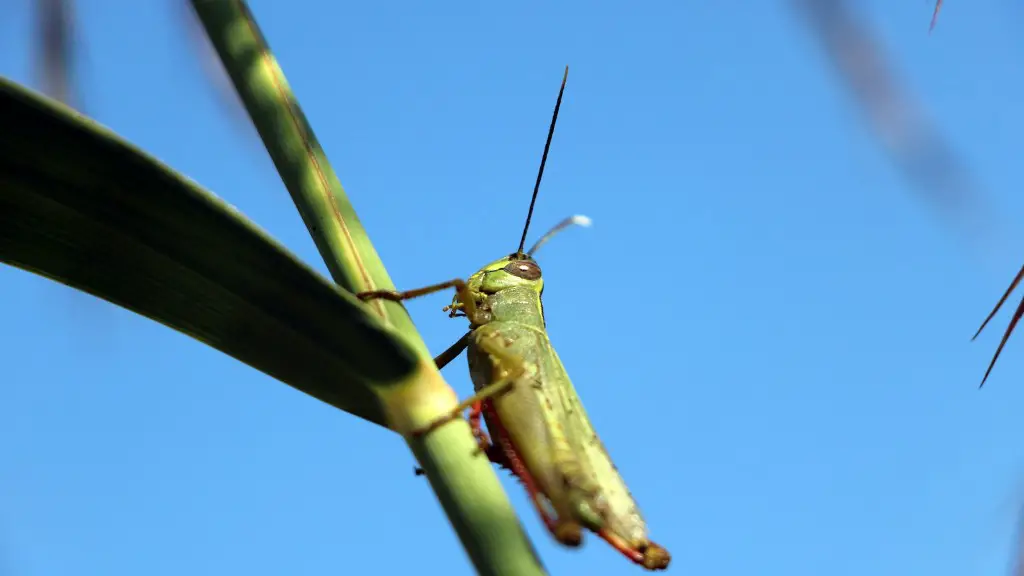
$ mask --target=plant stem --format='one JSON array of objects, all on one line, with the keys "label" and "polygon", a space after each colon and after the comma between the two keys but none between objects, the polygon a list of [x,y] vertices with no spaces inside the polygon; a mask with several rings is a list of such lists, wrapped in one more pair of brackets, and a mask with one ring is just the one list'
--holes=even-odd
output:
[{"label": "plant stem", "polygon": [[[218,53],[334,279],[349,291],[394,290],[393,284],[354,211],[245,3],[240,0],[192,0],[192,5]],[[381,386],[378,391],[391,428],[402,433],[421,466],[479,574],[537,575],[545,573],[489,463],[476,453],[476,444],[464,420],[453,422],[420,439],[411,438],[409,431],[424,426],[456,405],[457,396],[442,379],[403,305],[378,299],[369,305],[421,354],[420,377],[400,386]]]}]

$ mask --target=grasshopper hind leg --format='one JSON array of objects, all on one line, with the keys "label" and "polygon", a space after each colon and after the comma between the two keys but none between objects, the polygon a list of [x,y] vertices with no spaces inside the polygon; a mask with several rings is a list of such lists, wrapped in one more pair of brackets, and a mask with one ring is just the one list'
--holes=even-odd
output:
[{"label": "grasshopper hind leg", "polygon": [[[483,402],[511,391],[519,379],[526,375],[527,370],[521,359],[502,350],[487,339],[495,336],[490,336],[483,339],[481,343],[489,352],[500,359],[504,368],[503,373],[492,382],[480,389],[474,394],[461,402],[448,413],[422,428],[411,432],[415,436],[421,436],[453,420],[458,419],[463,411]],[[467,345],[474,332],[470,332],[437,358],[449,356],[450,361],[450,351]]]},{"label": "grasshopper hind leg", "polygon": [[478,444],[478,452],[487,456],[489,460],[493,463],[511,470],[510,466],[502,451],[492,442],[487,433],[482,429],[482,418],[484,411],[484,401],[478,401],[471,406],[468,418],[472,433]]},{"label": "grasshopper hind leg", "polygon": [[[582,525],[574,518],[563,516],[541,488],[536,479],[522,460],[519,452],[498,414],[493,400],[487,399],[481,405],[487,417],[488,428],[496,444],[493,450],[500,459],[498,463],[510,470],[522,483],[547,529],[560,544],[570,547],[579,547],[582,542]],[[480,338],[477,342],[481,349],[495,362],[495,367],[504,368],[506,377],[514,375],[514,381],[520,385],[529,386],[530,382],[523,382],[524,378],[530,371],[523,359],[505,349],[510,345],[498,331]],[[481,389],[482,392],[493,385]]]},{"label": "grasshopper hind leg", "polygon": [[501,461],[497,463],[509,469],[522,483],[546,527],[556,540],[565,546],[576,547],[582,544],[582,526],[577,522],[560,518],[548,499],[539,488],[533,476],[520,458],[507,433],[494,413],[492,406],[484,406],[485,410],[489,411],[491,416],[488,421],[494,424],[495,428],[492,433],[497,440],[497,445],[492,447],[492,452],[497,453]]},{"label": "grasshopper hind leg", "polygon": [[[483,401],[479,401],[470,406],[470,413],[467,418],[471,428],[472,433],[478,444],[478,453],[486,455],[491,462],[508,468],[509,466],[498,449],[491,441],[488,435],[483,429],[481,425],[481,421],[483,413]],[[415,475],[419,476],[425,473],[422,468],[416,467],[414,470]]]},{"label": "grasshopper hind leg", "polygon": [[667,569],[672,557],[666,549],[655,543],[648,541],[640,545],[631,545],[619,536],[603,528],[597,534],[610,545],[632,561],[648,570],[654,571]]},{"label": "grasshopper hind leg", "polygon": [[522,374],[521,369],[509,374],[486,386],[470,397],[462,401],[447,414],[441,417],[422,428],[412,431],[413,436],[422,436],[449,422],[458,419],[464,410],[493,397],[509,392]]}]

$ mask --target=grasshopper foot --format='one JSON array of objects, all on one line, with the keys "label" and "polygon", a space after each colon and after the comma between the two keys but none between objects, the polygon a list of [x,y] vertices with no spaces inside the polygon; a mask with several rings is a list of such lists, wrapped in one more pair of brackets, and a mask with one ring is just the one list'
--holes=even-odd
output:
[{"label": "grasshopper foot", "polygon": [[635,563],[651,571],[666,570],[671,560],[671,555],[667,550],[654,542],[647,541],[631,545],[619,536],[606,530],[602,530],[597,534],[613,547]]},{"label": "grasshopper foot", "polygon": [[490,442],[485,435],[478,438],[478,446],[473,455],[483,455],[487,457],[490,462],[505,468],[510,468],[503,452],[498,447]]},{"label": "grasshopper foot", "polygon": [[479,429],[475,429],[472,431],[477,443],[477,448],[474,454],[487,454],[492,450],[493,446],[489,438],[485,432]]},{"label": "grasshopper foot", "polygon": [[665,548],[653,543],[649,543],[647,547],[642,551],[643,557],[642,565],[649,570],[665,570],[671,561],[671,555]]}]

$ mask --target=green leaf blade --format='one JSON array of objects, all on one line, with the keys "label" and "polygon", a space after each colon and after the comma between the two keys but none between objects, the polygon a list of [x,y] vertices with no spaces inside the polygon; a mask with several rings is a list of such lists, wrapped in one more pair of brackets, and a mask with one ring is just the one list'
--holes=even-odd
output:
[{"label": "green leaf blade", "polygon": [[0,124],[5,128],[0,147],[0,260],[78,288],[172,327],[313,396],[374,423],[387,425],[369,382],[397,382],[414,370],[417,355],[376,321],[351,296],[310,269],[228,205],[87,120],[59,108],[6,81],[0,80]]}]

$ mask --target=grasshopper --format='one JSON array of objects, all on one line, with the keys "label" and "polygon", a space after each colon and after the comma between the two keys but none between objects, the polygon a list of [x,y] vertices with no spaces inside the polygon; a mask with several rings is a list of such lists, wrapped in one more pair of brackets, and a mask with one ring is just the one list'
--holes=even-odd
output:
[{"label": "grasshopper", "polygon": [[[577,547],[582,543],[582,527],[591,530],[634,562],[650,570],[666,569],[671,558],[667,550],[648,539],[646,525],[630,492],[595,431],[568,376],[546,333],[546,322],[541,298],[544,286],[541,270],[532,255],[555,234],[571,225],[589,225],[589,219],[578,216],[565,219],[545,234],[527,252],[523,251],[565,87],[569,67],[565,68],[520,243],[516,252],[492,262],[465,280],[458,279],[406,292],[382,291],[364,292],[356,295],[363,300],[378,298],[400,301],[454,288],[456,292],[451,304],[443,309],[452,317],[467,317],[471,330],[434,360],[440,369],[466,349],[475,394],[458,405],[450,414],[413,433],[419,436],[461,416],[462,411],[470,407],[469,422],[482,452],[494,462],[510,470],[523,483],[549,532],[563,545]],[[494,443],[481,428],[481,416],[486,422]]]}]

